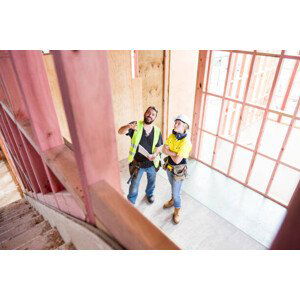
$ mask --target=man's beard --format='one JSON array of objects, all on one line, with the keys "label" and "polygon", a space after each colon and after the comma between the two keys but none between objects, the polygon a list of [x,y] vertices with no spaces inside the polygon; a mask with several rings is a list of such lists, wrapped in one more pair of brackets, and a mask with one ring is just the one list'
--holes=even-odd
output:
[{"label": "man's beard", "polygon": [[144,117],[144,123],[148,125],[152,124],[154,120],[153,121],[150,117],[150,121],[147,120],[147,117]]}]

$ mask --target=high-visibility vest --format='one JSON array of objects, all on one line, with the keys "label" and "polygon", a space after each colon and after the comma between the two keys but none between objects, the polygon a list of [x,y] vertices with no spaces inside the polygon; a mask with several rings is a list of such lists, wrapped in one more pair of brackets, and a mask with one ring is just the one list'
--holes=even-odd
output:
[{"label": "high-visibility vest", "polygon": [[[130,147],[128,161],[129,163],[133,161],[135,155],[142,136],[143,130],[144,121],[138,121],[137,124],[137,128],[134,133],[131,139],[131,145]],[[156,150],[156,145],[158,142],[160,134],[160,129],[156,126],[154,126],[154,135],[152,147],[152,152],[153,154]],[[153,162],[155,167],[157,168],[159,166],[160,156],[161,155],[158,155]]]}]

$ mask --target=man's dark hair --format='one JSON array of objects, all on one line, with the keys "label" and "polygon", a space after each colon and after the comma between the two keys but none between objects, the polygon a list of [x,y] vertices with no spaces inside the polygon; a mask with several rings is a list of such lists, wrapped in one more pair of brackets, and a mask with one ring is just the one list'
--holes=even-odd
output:
[{"label": "man's dark hair", "polygon": [[156,112],[156,116],[158,114],[158,110],[153,106],[149,106],[146,111],[148,111],[150,109],[154,110]]}]

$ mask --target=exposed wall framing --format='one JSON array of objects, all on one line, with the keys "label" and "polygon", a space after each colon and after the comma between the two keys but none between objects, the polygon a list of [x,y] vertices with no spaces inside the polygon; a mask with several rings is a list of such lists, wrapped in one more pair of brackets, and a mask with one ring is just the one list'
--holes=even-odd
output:
[{"label": "exposed wall framing", "polygon": [[[120,185],[110,80],[107,51],[54,51],[54,58],[58,79],[73,145],[72,150],[64,143],[53,100],[43,56],[41,51],[0,51],[0,82],[3,93],[0,105],[0,128],[5,143],[24,188],[23,192],[41,202],[96,225],[118,240],[121,245],[128,249],[179,249],[176,245],[149,221],[120,194]],[[10,65],[9,69],[5,68],[6,63]],[[140,90],[136,86],[136,93]]]},{"label": "exposed wall framing", "polygon": [[[282,158],[288,145],[289,139],[293,132],[294,143],[300,140],[295,136],[300,118],[299,108],[300,102],[300,83],[299,56],[289,55],[284,51],[276,53],[265,53],[258,51],[247,51],[232,50],[228,51],[208,51],[205,65],[199,63],[197,89],[201,81],[203,88],[196,91],[195,104],[193,142],[194,146],[193,157],[233,179],[278,203],[286,207],[289,199],[275,199],[271,189],[279,167],[285,168],[298,175],[299,182],[300,166],[296,161],[290,162]],[[274,136],[273,142],[279,144],[274,146],[277,150],[272,153],[266,145],[267,137],[274,126],[281,126],[282,135],[281,139]],[[268,171],[263,179],[263,184],[256,179],[258,167],[258,161],[263,159],[268,163]],[[238,165],[235,158],[237,151],[248,151],[249,163],[244,169],[243,165],[244,161],[240,157]],[[245,174],[237,176],[237,168]],[[224,153],[224,144],[228,148]],[[206,74],[204,79],[204,69]],[[223,157],[222,162],[219,157]],[[277,182],[274,186],[279,186]]]}]

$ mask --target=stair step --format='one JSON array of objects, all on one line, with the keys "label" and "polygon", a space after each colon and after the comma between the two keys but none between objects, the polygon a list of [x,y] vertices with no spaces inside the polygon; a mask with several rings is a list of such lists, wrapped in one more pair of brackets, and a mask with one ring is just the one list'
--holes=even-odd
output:
[{"label": "stair step", "polygon": [[8,230],[0,234],[0,243],[6,240],[11,237],[17,236],[17,235],[21,234],[26,231],[29,230],[37,224],[38,224],[44,221],[44,220],[43,216],[39,215],[38,216],[25,223],[20,224],[13,228],[11,228]]},{"label": "stair step", "polygon": [[50,230],[51,230],[51,226],[50,225],[47,221],[43,221],[36,225],[30,229],[16,236],[10,238],[6,240],[0,244],[0,250],[16,249],[17,248],[36,238],[37,236],[41,235]]},{"label": "stair step", "polygon": [[27,205],[29,202],[27,200],[21,199],[19,200],[9,204],[4,207],[3,206],[0,210],[0,216],[4,213],[10,212],[14,210],[20,208],[18,207],[25,205],[23,204]]},{"label": "stair step", "polygon": [[0,227],[5,226],[5,225],[18,219],[21,218],[27,214],[32,212],[34,211],[33,207],[29,206],[25,208],[19,211],[18,211],[14,214],[12,214],[8,216],[1,220],[0,221]]},{"label": "stair step", "polygon": [[25,206],[20,206],[20,207],[7,213],[3,213],[0,217],[0,223],[5,220],[14,216],[21,213],[26,210],[27,210],[32,207],[31,205],[27,204],[23,205]]},{"label": "stair step", "polygon": [[22,224],[29,222],[29,221],[38,216],[39,216],[38,212],[34,211],[26,215],[13,221],[8,223],[8,224],[0,226],[0,234]]},{"label": "stair step", "polygon": [[36,237],[36,238],[17,248],[15,249],[20,250],[49,250],[57,248],[61,245],[65,244],[64,243],[59,233],[56,229],[52,229],[40,235]]},{"label": "stair step", "polygon": [[55,249],[56,250],[76,250],[75,246],[71,243],[66,243],[62,245]]}]

